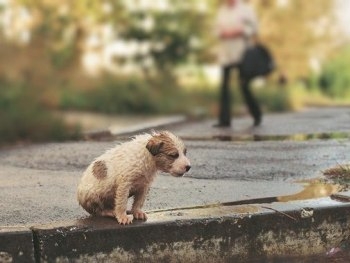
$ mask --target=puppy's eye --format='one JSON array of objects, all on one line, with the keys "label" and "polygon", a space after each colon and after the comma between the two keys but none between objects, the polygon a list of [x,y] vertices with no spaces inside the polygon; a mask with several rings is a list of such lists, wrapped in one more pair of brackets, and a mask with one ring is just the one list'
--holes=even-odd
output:
[{"label": "puppy's eye", "polygon": [[177,159],[179,157],[179,153],[170,153],[172,154],[168,154],[168,156],[174,159]]}]

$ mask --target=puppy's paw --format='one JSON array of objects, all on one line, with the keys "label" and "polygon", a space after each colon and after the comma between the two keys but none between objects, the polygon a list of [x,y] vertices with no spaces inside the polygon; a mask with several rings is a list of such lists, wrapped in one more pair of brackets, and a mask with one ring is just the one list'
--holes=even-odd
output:
[{"label": "puppy's paw", "polygon": [[133,217],[125,214],[124,215],[116,216],[118,223],[124,225],[131,224],[133,220]]},{"label": "puppy's paw", "polygon": [[142,220],[146,221],[147,219],[147,214],[140,210],[135,210],[137,211],[133,211],[133,213],[134,219],[138,220]]}]

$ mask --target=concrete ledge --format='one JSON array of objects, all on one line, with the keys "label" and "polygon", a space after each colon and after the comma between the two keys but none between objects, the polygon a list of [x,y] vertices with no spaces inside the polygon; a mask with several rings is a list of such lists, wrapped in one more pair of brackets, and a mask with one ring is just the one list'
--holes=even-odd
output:
[{"label": "concrete ledge", "polygon": [[0,227],[0,263],[23,262],[28,263],[35,262],[34,256],[34,252],[32,231],[28,228],[16,227]]},{"label": "concrete ledge", "polygon": [[[37,247],[37,259],[43,262],[137,262],[268,262],[282,258],[288,258],[288,262],[301,262],[300,258],[308,258],[320,255],[325,256],[327,251],[343,242],[349,242],[350,230],[350,204],[319,207],[315,201],[315,207],[295,210],[276,210],[280,205],[269,204],[268,207],[251,205],[246,205],[231,207],[212,207],[161,212],[150,214],[150,221],[146,223],[138,222],[128,226],[119,226],[114,219],[92,217],[64,224],[50,225],[33,228]],[[219,216],[207,217],[212,212]]]},{"label": "concrete ledge", "polygon": [[117,127],[112,125],[111,127],[100,130],[90,131],[85,133],[84,136],[85,139],[99,140],[104,139],[112,138],[127,139],[133,135],[140,133],[149,132],[154,129],[154,130],[168,128],[174,125],[185,123],[188,119],[184,116],[180,115],[174,116],[167,116],[154,118],[150,120],[144,121],[123,127]]}]

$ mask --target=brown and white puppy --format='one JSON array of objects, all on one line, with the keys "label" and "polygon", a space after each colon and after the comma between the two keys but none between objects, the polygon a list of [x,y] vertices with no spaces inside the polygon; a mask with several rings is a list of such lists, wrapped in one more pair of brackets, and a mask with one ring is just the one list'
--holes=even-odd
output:
[{"label": "brown and white puppy", "polygon": [[[120,224],[130,224],[133,219],[147,220],[147,215],[141,210],[152,182],[157,172],[162,171],[177,177],[181,176],[191,168],[190,163],[186,155],[186,149],[183,142],[175,135],[167,131],[158,132],[158,133],[138,135],[133,140],[123,143],[108,151],[94,160],[88,167],[82,177],[78,189],[77,195],[79,203],[90,214],[115,217]],[[134,198],[131,211],[133,216],[127,214],[127,204],[128,198],[133,196]]]}]

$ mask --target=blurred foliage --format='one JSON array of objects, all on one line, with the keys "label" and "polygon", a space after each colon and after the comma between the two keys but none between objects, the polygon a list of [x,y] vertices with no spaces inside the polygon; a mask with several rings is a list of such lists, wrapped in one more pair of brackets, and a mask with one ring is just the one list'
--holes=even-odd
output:
[{"label": "blurred foliage", "polygon": [[0,129],[0,143],[19,141],[40,141],[47,140],[47,138],[57,141],[69,139],[77,139],[80,133],[78,127],[68,127],[42,107],[31,94],[31,90],[25,84],[21,83],[14,84],[1,80],[0,83],[0,118],[1,122]]},{"label": "blurred foliage", "polygon": [[[207,37],[207,29],[210,25],[205,13],[196,12],[193,8],[193,4],[198,1],[187,1],[181,5],[178,0],[174,5],[175,12],[138,11],[129,13],[130,17],[130,22],[128,25],[128,29],[121,34],[122,38],[129,40],[135,39],[139,41],[146,41],[154,44],[151,48],[150,53],[144,56],[151,56],[157,70],[161,74],[172,74],[174,67],[182,63],[186,63],[193,59],[197,59],[206,52],[207,47],[203,42]],[[155,25],[153,29],[146,30],[142,28],[142,20],[149,19]],[[136,57],[137,60],[142,60],[142,54],[141,57]],[[198,40],[198,44],[192,43]],[[179,5],[176,10],[175,7],[176,5]]]},{"label": "blurred foliage", "polygon": [[334,8],[335,1],[331,0],[287,0],[283,1],[275,0],[251,0],[258,11],[260,24],[260,39],[270,47],[276,59],[279,70],[284,72],[290,80],[294,80],[303,77],[307,77],[311,72],[310,63],[310,59],[315,59],[321,62],[326,61],[329,55],[336,50],[336,46],[344,37],[335,25]]},{"label": "blurred foliage", "polygon": [[290,89],[288,88],[282,88],[274,86],[268,86],[270,87],[265,87],[260,89],[256,91],[258,100],[261,101],[263,106],[265,110],[272,112],[281,112],[289,110],[291,110],[296,106],[292,104],[290,93]]},{"label": "blurred foliage", "polygon": [[[218,92],[217,87],[209,85],[205,86],[193,86],[188,89],[178,89],[176,83],[166,83],[166,85],[159,83],[159,79],[153,80],[152,84],[145,83],[143,79],[132,78],[116,79],[112,76],[105,76],[105,80],[98,88],[87,91],[83,91],[67,89],[62,90],[60,104],[60,108],[68,110],[96,111],[111,114],[117,113],[122,114],[134,113],[139,114],[172,114],[176,113],[185,114],[189,116],[198,117],[208,116],[213,117],[217,115],[218,107]],[[299,110],[306,104],[328,105],[329,101],[316,91],[310,91],[301,84],[288,85],[284,87],[278,86],[272,79],[260,87],[254,87],[257,98],[266,112],[281,112],[291,110]],[[242,110],[245,106],[240,89],[235,85],[236,81],[232,80],[232,110],[234,114],[241,114]]]},{"label": "blurred foliage", "polygon": [[[194,0],[182,1],[163,1],[171,7],[162,9],[152,8],[142,8],[142,1],[138,0],[120,1],[104,0],[75,1],[15,0],[14,5],[25,6],[30,14],[34,17],[29,26],[32,33],[32,39],[30,43],[36,46],[40,45],[43,52],[48,52],[52,62],[56,67],[72,70],[79,64],[81,56],[85,50],[86,39],[93,34],[98,34],[100,27],[109,24],[114,32],[112,38],[131,41],[152,43],[149,52],[135,55],[132,60],[142,66],[143,61],[150,58],[154,62],[156,70],[162,74],[171,74],[174,67],[192,60],[198,62],[208,61],[215,62],[213,54],[213,47],[215,43],[211,29],[216,10],[220,1],[205,0],[201,1]],[[295,79],[310,72],[310,58],[325,60],[334,49],[341,36],[334,25],[333,9],[334,1],[330,0],[288,0],[284,6],[277,0],[250,0],[258,11],[260,24],[260,39],[272,49],[280,69],[286,72],[289,78]],[[160,4],[156,1],[154,5]]]},{"label": "blurred foliage", "polygon": [[[201,87],[201,89],[194,88],[187,90],[179,89],[176,83],[172,83],[158,78],[153,79],[146,82],[141,78],[116,78],[110,75],[105,75],[104,79],[97,88],[87,91],[63,89],[61,93],[60,108],[68,110],[72,109],[76,110],[91,111],[96,111],[111,114],[115,113],[122,114],[127,114],[131,113],[140,114],[168,114],[179,113],[192,114],[193,108],[211,108],[216,102],[216,90]],[[210,114],[208,111],[204,114]]]},{"label": "blurred foliage", "polygon": [[[81,65],[81,57],[87,50],[87,42],[92,36],[99,39],[99,43],[95,43],[93,49],[97,52],[101,52],[110,41],[122,40],[128,43],[148,44],[148,51],[137,52],[127,59],[140,67],[145,75],[167,75],[172,78],[175,66],[188,63],[216,62],[214,53],[215,41],[211,28],[220,1],[205,0],[201,1],[194,0],[182,1],[154,1],[154,7],[161,4],[168,7],[159,8],[145,7],[142,0],[101,1],[97,0],[82,1],[56,0],[13,0],[10,7],[20,13],[25,10],[31,18],[23,26],[30,31],[30,40],[24,48],[26,52],[18,52],[4,44],[0,47],[5,54],[8,50],[17,57],[25,56],[35,58],[31,63],[25,63],[20,59],[15,63],[2,66],[3,72],[14,71],[17,64],[17,78],[23,78],[23,72],[31,76],[27,81],[33,81],[36,86],[47,86],[46,83],[38,80],[54,74],[59,81],[69,79],[73,86],[89,86],[89,82],[81,81],[82,77],[86,79],[82,72]],[[280,70],[292,81],[301,77],[306,77],[310,72],[310,58],[324,62],[335,49],[342,36],[334,25],[334,0],[284,0],[250,0],[258,11],[260,24],[260,39],[271,48]],[[104,40],[103,29],[107,24],[112,33]],[[125,58],[115,57],[114,64],[125,64]],[[146,64],[152,60],[152,68]],[[8,58],[4,56],[3,60]]]},{"label": "blurred foliage", "polygon": [[[174,66],[192,59],[205,58],[208,40],[210,36],[207,30],[210,26],[210,15],[206,12],[200,10],[200,3],[196,0],[168,2],[171,9],[163,10],[137,8],[141,5],[138,0],[120,1],[107,1],[93,0],[85,1],[53,0],[49,1],[25,0],[15,0],[12,5],[12,9],[21,11],[23,7],[31,15],[31,20],[26,23],[26,29],[30,30],[31,38],[27,52],[31,53],[39,47],[44,57],[48,56],[51,59],[41,62],[53,64],[55,71],[73,71],[80,63],[81,56],[86,50],[87,40],[92,36],[100,38],[102,42],[96,45],[95,49],[103,49],[107,43],[113,40],[133,41],[137,43],[146,42],[150,45],[150,50],[145,54],[137,54],[130,59],[141,65],[144,58],[149,58],[154,62],[156,70],[163,74],[171,74]],[[103,39],[102,28],[108,24],[113,31],[111,39]],[[39,67],[45,67],[45,64],[26,68],[32,75],[37,74]],[[147,27],[146,23],[152,23]]]},{"label": "blurred foliage", "polygon": [[[144,0],[92,0],[82,1],[60,0],[13,0],[0,7],[0,16],[10,9],[10,15],[6,24],[0,24],[0,78],[7,80],[0,83],[0,130],[1,140],[33,139],[42,140],[46,138],[63,139],[74,135],[75,130],[65,130],[64,124],[52,116],[50,110],[63,109],[73,109],[97,111],[108,113],[195,113],[217,115],[218,88],[200,81],[189,88],[184,87],[176,73],[177,69],[187,64],[200,65],[204,63],[216,63],[215,52],[216,41],[212,33],[212,24],[217,8],[221,1],[203,0],[154,1],[154,7],[144,7]],[[278,65],[278,73],[283,72],[288,78],[288,86],[282,88],[268,82],[265,87],[256,91],[266,110],[279,111],[301,108],[304,103],[329,101],[319,92],[319,82],[325,94],[334,97],[349,96],[349,51],[337,56],[333,55],[342,36],[334,26],[333,0],[249,0],[257,9],[260,20],[260,40],[271,48]],[[138,50],[128,57],[113,55],[112,66],[122,66],[130,61],[140,70],[128,75],[116,70],[112,72],[101,71],[99,76],[91,76],[82,67],[82,59],[89,50],[102,56],[107,45],[116,41],[124,41],[126,45],[142,45],[148,48]],[[310,58],[320,60],[325,65],[319,81],[319,75],[310,76]],[[242,107],[238,89],[233,89],[234,108]],[[312,84],[305,85],[313,88],[308,89],[296,82],[302,77]],[[280,2],[289,3],[281,7]],[[331,55],[333,60],[326,63]]]},{"label": "blurred foliage", "polygon": [[350,98],[350,47],[346,47],[343,49],[338,51],[338,53],[331,59],[325,63],[324,67],[320,76],[319,77],[319,81],[318,85],[325,94],[330,96],[333,98]]}]

